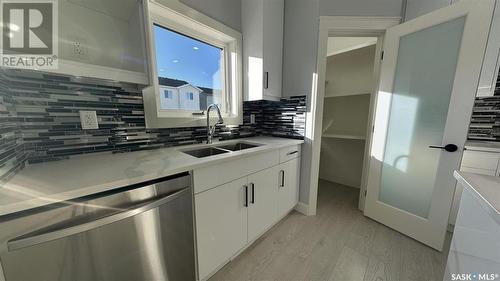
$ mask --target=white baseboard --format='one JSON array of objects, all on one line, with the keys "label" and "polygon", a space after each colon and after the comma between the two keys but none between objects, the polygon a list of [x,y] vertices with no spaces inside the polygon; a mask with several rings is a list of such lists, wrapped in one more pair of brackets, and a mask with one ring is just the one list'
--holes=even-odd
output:
[{"label": "white baseboard", "polygon": [[309,205],[301,202],[298,202],[298,203],[295,207],[294,209],[298,212],[303,214],[307,216],[308,214],[309,216]]}]

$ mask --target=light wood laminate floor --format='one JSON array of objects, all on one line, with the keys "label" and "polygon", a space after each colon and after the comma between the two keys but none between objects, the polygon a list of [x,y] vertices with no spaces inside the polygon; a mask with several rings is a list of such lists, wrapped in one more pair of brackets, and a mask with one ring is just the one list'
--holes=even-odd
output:
[{"label": "light wood laminate floor", "polygon": [[376,281],[391,280],[395,281],[414,280],[431,280],[442,281],[451,235],[447,237],[446,250],[441,253],[364,216],[357,208],[359,190],[326,181],[320,181],[317,216],[308,216],[293,212],[247,249],[213,276],[209,281],[224,280],[230,281],[247,280],[336,280],[343,281],[372,280]]}]

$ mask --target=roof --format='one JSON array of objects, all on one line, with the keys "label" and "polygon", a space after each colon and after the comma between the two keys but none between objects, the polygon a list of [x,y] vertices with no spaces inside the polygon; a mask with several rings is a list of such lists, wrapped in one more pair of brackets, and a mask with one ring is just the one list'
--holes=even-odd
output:
[{"label": "roof", "polygon": [[213,95],[213,89],[204,87],[197,87],[202,90],[202,93],[204,93],[208,95]]},{"label": "roof", "polygon": [[159,77],[159,84],[164,86],[179,87],[190,83],[187,82],[182,80],[173,79],[165,77]]},{"label": "roof", "polygon": [[195,86],[186,81],[182,80],[173,79],[166,77],[159,77],[159,85],[166,86],[175,87],[177,88],[183,86],[190,85],[196,88],[200,89],[201,92],[206,94],[209,95],[213,95],[213,89],[204,87],[201,87]]}]

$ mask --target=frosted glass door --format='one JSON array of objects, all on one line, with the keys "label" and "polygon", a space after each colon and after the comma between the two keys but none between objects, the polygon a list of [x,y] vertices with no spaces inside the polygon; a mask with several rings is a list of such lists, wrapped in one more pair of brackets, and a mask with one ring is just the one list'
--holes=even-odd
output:
[{"label": "frosted glass door", "polygon": [[384,37],[384,54],[380,72],[380,81],[375,108],[374,129],[371,139],[371,146],[364,214],[374,219],[440,251],[444,241],[456,182],[452,174],[459,166],[466,137],[485,50],[494,4],[494,0],[462,0],[454,4],[388,29]]},{"label": "frosted glass door", "polygon": [[399,46],[394,83],[394,88],[391,102],[385,149],[382,164],[382,171],[379,200],[383,202],[424,218],[428,217],[440,155],[439,151],[429,149],[429,145],[442,143],[455,75],[458,57],[465,19],[462,17],[401,37]]}]

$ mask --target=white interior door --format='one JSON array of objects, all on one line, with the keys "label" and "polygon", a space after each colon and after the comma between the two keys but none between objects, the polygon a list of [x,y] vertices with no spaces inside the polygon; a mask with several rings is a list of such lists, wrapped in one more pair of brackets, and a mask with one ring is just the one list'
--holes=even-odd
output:
[{"label": "white interior door", "polygon": [[[377,97],[365,210],[366,215],[438,250],[442,249],[455,186],[453,170],[458,169],[466,137],[483,58],[495,0],[463,0],[457,3],[388,29],[384,41],[384,56],[381,66],[379,91]],[[447,146],[447,150],[429,146]]]}]

